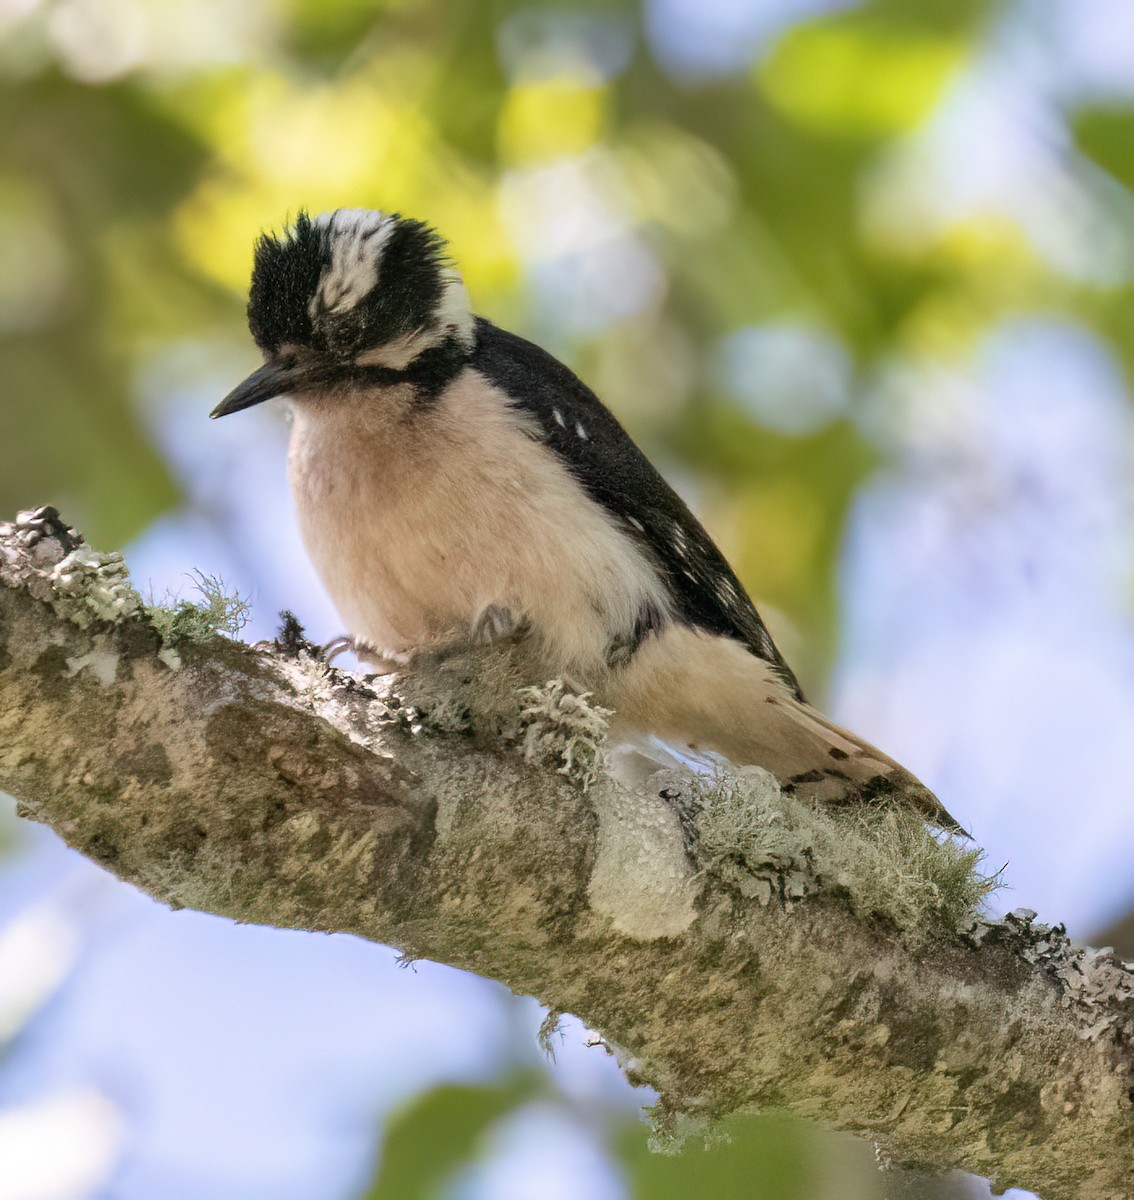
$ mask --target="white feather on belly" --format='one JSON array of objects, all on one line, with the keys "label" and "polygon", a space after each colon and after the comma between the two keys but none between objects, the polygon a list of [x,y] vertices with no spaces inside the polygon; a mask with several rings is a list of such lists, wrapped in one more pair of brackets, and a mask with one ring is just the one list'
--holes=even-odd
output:
[{"label": "white feather on belly", "polygon": [[608,640],[632,628],[644,602],[668,612],[670,603],[650,563],[606,511],[588,498],[568,472],[531,434],[524,417],[482,378],[467,370],[435,402],[417,402],[408,388],[383,389],[338,398],[296,399],[288,467],[301,531],[313,561],[350,632],[386,649],[405,650],[467,634],[478,613],[493,603],[529,619],[544,644],[549,675],[567,673],[586,680],[603,673]]}]

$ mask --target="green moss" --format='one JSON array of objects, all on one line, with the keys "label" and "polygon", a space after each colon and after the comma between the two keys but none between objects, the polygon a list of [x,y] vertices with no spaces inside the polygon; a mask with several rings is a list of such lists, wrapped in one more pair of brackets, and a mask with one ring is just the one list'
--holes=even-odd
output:
[{"label": "green moss", "polygon": [[195,589],[202,598],[197,602],[169,597],[161,604],[152,602],[144,608],[149,621],[159,634],[164,645],[171,647],[203,641],[218,633],[237,634],[250,620],[250,606],[247,600],[235,593],[229,594],[221,578],[196,571],[192,575]]},{"label": "green moss", "polygon": [[893,805],[856,806],[838,809],[815,807],[783,793],[768,772],[753,768],[685,781],[678,790],[693,831],[694,850],[702,866],[747,894],[768,902],[774,895],[788,902],[831,888],[845,892],[860,915],[885,918],[913,939],[933,930],[957,930],[979,912],[985,899],[999,885],[997,877],[982,873],[983,852],[947,835],[931,831],[919,814]]},{"label": "green moss", "polygon": [[130,580],[126,564],[121,553],[101,553],[82,542],[51,568],[49,601],[61,616],[84,629],[104,623],[119,624],[143,614],[160,636],[163,647],[161,656],[170,666],[179,666],[177,647],[204,640],[218,633],[235,634],[249,622],[250,605],[238,594],[229,594],[220,578],[193,571],[193,584],[201,599],[195,602],[167,596],[164,603],[144,602]]},{"label": "green moss", "polygon": [[985,857],[983,850],[957,838],[931,829],[918,813],[892,806],[854,808],[835,813],[832,822],[836,835],[828,850],[832,861],[838,861],[840,846],[844,848],[842,857],[848,872],[855,868],[855,886],[851,892],[863,910],[888,914],[904,929],[918,928],[934,918],[944,927],[955,931],[979,913],[989,895],[1001,886],[999,872],[989,875],[980,870]]}]

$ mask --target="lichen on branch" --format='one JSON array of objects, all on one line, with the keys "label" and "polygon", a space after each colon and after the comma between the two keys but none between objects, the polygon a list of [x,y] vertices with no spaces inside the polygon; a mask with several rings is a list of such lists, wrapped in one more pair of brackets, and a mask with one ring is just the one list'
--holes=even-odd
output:
[{"label": "lichen on branch", "polygon": [[687,811],[698,860],[706,870],[761,902],[795,903],[826,889],[844,892],[853,910],[865,919],[882,919],[913,945],[972,927],[999,880],[982,872],[983,851],[957,838],[931,829],[917,813],[893,804],[825,810],[783,793],[775,778],[760,768],[749,767],[675,779],[668,786],[669,795]]},{"label": "lichen on branch", "polygon": [[171,668],[179,666],[178,648],[192,642],[201,642],[218,633],[236,634],[248,623],[250,606],[243,597],[229,593],[221,579],[196,570],[189,574],[201,599],[197,603],[168,595],[164,602],[145,602],[132,583],[122,553],[95,551],[78,532],[65,524],[54,507],[46,506],[19,513],[14,522],[0,524],[0,579],[12,586],[23,586],[37,598],[49,604],[59,616],[83,629],[118,624],[131,618],[144,617],[162,640],[159,653]]}]

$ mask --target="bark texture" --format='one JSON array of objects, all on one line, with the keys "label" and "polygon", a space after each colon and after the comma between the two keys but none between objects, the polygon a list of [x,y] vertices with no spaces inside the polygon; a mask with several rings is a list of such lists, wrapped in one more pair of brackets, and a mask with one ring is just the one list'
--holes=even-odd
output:
[{"label": "bark texture", "polygon": [[[586,791],[554,767],[580,745],[570,711],[534,707],[509,739],[430,730],[398,699],[320,663],[302,647],[250,647],[219,636],[165,643],[126,582],[119,560],[90,551],[48,509],[0,527],[0,745],[0,787],[16,797],[21,815],[50,825],[67,843],[164,903],[276,926],[352,933],[493,978],[580,1017],[616,1047],[630,1078],[658,1088],[667,1112],[721,1114],[748,1108],[778,1108],[874,1138],[899,1165],[925,1170],[965,1169],[1055,1200],[1126,1200],[1134,1194],[1134,973],[1110,954],[1081,949],[1028,914],[915,936],[851,902],[855,891],[812,862],[809,886],[798,885],[799,867],[751,871],[744,856],[703,858],[693,809],[672,777],[629,786],[604,776]],[[527,761],[523,747],[547,750],[554,761]]]}]

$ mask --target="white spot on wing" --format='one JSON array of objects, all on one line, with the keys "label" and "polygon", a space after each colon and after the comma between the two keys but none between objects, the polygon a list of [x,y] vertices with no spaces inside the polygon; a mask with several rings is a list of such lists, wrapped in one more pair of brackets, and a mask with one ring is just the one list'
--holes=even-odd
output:
[{"label": "white spot on wing", "polygon": [[630,524],[640,532],[644,533],[645,529],[642,523],[631,515],[626,518],[629,524]]},{"label": "white spot on wing", "polygon": [[382,250],[395,225],[394,217],[377,211],[361,209],[340,209],[316,218],[315,226],[328,230],[329,265],[323,270],[316,292],[309,305],[309,313],[313,318],[319,310],[340,314],[353,307],[370,292],[377,283]]},{"label": "white spot on wing", "polygon": [[552,410],[554,418],[558,425],[565,428],[565,421],[561,412],[556,408]]},{"label": "white spot on wing", "polygon": [[582,440],[587,440],[588,435],[581,423],[576,423],[575,427],[575,431],[578,437]]}]

